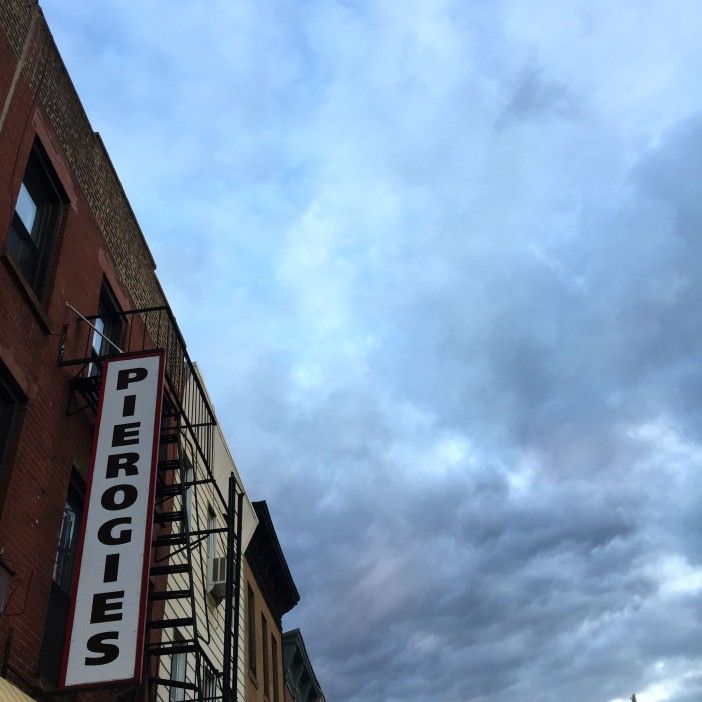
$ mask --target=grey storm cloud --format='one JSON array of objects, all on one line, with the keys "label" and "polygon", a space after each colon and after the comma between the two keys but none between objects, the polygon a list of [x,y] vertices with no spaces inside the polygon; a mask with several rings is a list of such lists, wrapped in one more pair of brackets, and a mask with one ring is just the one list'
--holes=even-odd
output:
[{"label": "grey storm cloud", "polygon": [[103,136],[159,263],[159,272],[192,352],[203,370],[249,493],[267,500],[302,600],[283,625],[301,628],[327,699],[343,702],[505,702],[509,700],[624,702],[636,691],[640,702],[686,702],[702,696],[702,549],[700,420],[702,412],[702,162],[701,11],[696,3],[377,2],[232,2],[67,8],[47,0],[44,9],[92,120]]},{"label": "grey storm cloud", "polygon": [[551,116],[562,118],[578,118],[578,108],[575,100],[564,85],[554,80],[546,80],[537,64],[530,62],[525,65],[515,84],[508,103],[499,118],[497,124],[501,126],[507,125],[512,120],[524,120],[531,119],[545,121]]}]

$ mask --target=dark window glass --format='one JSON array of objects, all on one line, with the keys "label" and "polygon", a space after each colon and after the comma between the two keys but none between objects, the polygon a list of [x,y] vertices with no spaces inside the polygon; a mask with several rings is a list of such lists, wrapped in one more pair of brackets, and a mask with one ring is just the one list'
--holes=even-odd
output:
[{"label": "dark window glass", "polygon": [[2,467],[7,445],[15,414],[17,402],[14,396],[0,379],[0,467]]},{"label": "dark window glass", "polygon": [[[185,682],[187,673],[187,659],[185,651],[171,654],[170,669],[170,680],[178,682]],[[169,698],[171,702],[183,702],[185,699],[185,688],[171,686],[170,691]],[[184,639],[180,632],[175,631],[174,638],[176,645],[183,643]]]},{"label": "dark window glass", "polygon": [[[190,458],[184,454],[186,491],[185,502],[185,508],[186,522],[188,529],[193,529],[193,487],[191,484],[194,479],[194,470]],[[208,559],[209,557],[210,541],[208,535]]]},{"label": "dark window glass", "polygon": [[278,652],[278,646],[275,637],[271,634],[272,669],[273,702],[279,702],[279,689]]},{"label": "dark window glass", "polygon": [[39,662],[40,673],[48,681],[55,685],[58,679],[68,615],[72,579],[74,570],[83,503],[83,482],[79,475],[74,472],[68,490],[61,523],[59,527],[57,551],[53,569],[53,576]]},{"label": "dark window glass", "polygon": [[92,334],[92,343],[91,354],[94,361],[90,364],[89,373],[92,377],[98,375],[101,365],[100,359],[106,356],[119,354],[122,349],[126,320],[107,283],[103,281],[98,304],[97,316],[90,319],[95,328]]},{"label": "dark window glass", "polygon": [[269,670],[268,641],[268,627],[266,618],[262,614],[261,619],[261,638],[263,662],[263,689],[265,698],[269,696]]},{"label": "dark window glass", "polygon": [[107,284],[103,282],[98,305],[98,317],[92,320],[96,330],[93,333],[92,350],[94,357],[99,357],[118,354],[121,349],[126,324],[124,316],[112,293]]},{"label": "dark window glass", "polygon": [[71,484],[65,503],[53,573],[53,580],[65,593],[70,593],[73,572],[76,554],[79,530],[80,530],[83,499],[76,486]]},{"label": "dark window glass", "polygon": [[248,587],[247,611],[248,629],[248,662],[250,671],[255,675],[256,673],[256,647],[255,624],[255,599],[253,591],[250,585]]},{"label": "dark window glass", "polygon": [[205,702],[214,700],[218,697],[217,680],[216,676],[214,672],[206,661],[203,661],[203,672],[201,698]]},{"label": "dark window glass", "polygon": [[37,296],[41,298],[44,292],[47,272],[55,241],[63,198],[60,193],[56,178],[40,145],[36,142],[31,152],[17,198],[11,225],[7,237],[6,247],[10,255]]},{"label": "dark window glass", "polygon": [[211,505],[208,504],[208,514],[207,531],[208,529],[207,542],[208,572],[212,573],[212,565],[217,553],[217,533],[214,532],[217,528],[217,521],[215,513]]}]

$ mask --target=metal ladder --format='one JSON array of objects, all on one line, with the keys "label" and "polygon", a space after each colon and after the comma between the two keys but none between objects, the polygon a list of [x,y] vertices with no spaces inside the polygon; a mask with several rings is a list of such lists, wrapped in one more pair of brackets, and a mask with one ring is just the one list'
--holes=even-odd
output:
[{"label": "metal ladder", "polygon": [[[164,609],[168,601],[184,602],[187,615],[182,617],[166,618],[150,618],[147,624],[149,632],[168,630],[172,632],[169,639],[147,645],[147,651],[152,656],[171,656],[185,654],[187,667],[187,654],[195,653],[195,683],[156,676],[148,678],[151,684],[198,693],[201,688],[201,671],[197,630],[194,575],[191,546],[191,529],[187,507],[189,490],[195,489],[197,482],[193,475],[189,476],[180,429],[176,425],[161,430],[154,521],[155,534],[152,541],[154,552],[150,573],[164,589],[152,590],[149,595],[150,603],[163,603]],[[169,589],[171,576],[183,576],[187,585],[179,589]],[[189,630],[192,635],[185,636],[180,632]],[[177,700],[185,697],[175,696]]]}]

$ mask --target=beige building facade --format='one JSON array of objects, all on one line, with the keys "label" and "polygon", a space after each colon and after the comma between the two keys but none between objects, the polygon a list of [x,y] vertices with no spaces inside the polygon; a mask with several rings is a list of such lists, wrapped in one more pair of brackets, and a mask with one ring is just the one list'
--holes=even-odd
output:
[{"label": "beige building facade", "polygon": [[299,596],[276,534],[266,501],[252,503],[259,521],[245,554],[244,565],[243,594],[245,601],[246,638],[245,647],[247,673],[245,702],[284,702],[282,617],[298,603]]},{"label": "beige building facade", "polygon": [[[167,554],[169,563],[183,565],[182,572],[168,574],[167,590],[175,595],[166,601],[162,620],[175,623],[173,627],[165,627],[161,646],[173,646],[173,653],[159,658],[157,700],[183,702],[187,700],[212,701],[222,698],[224,693],[225,649],[227,618],[226,587],[227,525],[230,508],[235,535],[231,560],[240,566],[232,586],[232,597],[239,600],[238,612],[233,598],[231,617],[232,636],[231,641],[232,700],[244,702],[247,676],[244,645],[245,627],[243,580],[243,559],[237,552],[237,545],[243,555],[259,522],[218,421],[213,427],[211,469],[210,477],[197,450],[181,440],[176,452],[182,475],[173,478],[173,484],[184,486],[171,505],[174,514],[181,515],[171,530],[175,538],[187,533],[187,548],[171,545]],[[199,370],[196,375],[207,398],[211,402]],[[234,496],[229,495],[230,476],[233,478]]]}]

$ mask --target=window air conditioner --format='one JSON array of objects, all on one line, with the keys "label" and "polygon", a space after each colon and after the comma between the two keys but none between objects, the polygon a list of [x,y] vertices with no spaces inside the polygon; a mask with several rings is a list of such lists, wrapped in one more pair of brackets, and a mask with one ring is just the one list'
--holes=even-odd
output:
[{"label": "window air conditioner", "polygon": [[224,598],[226,590],[226,557],[216,557],[210,560],[208,578],[208,591],[214,598],[219,600]]}]

